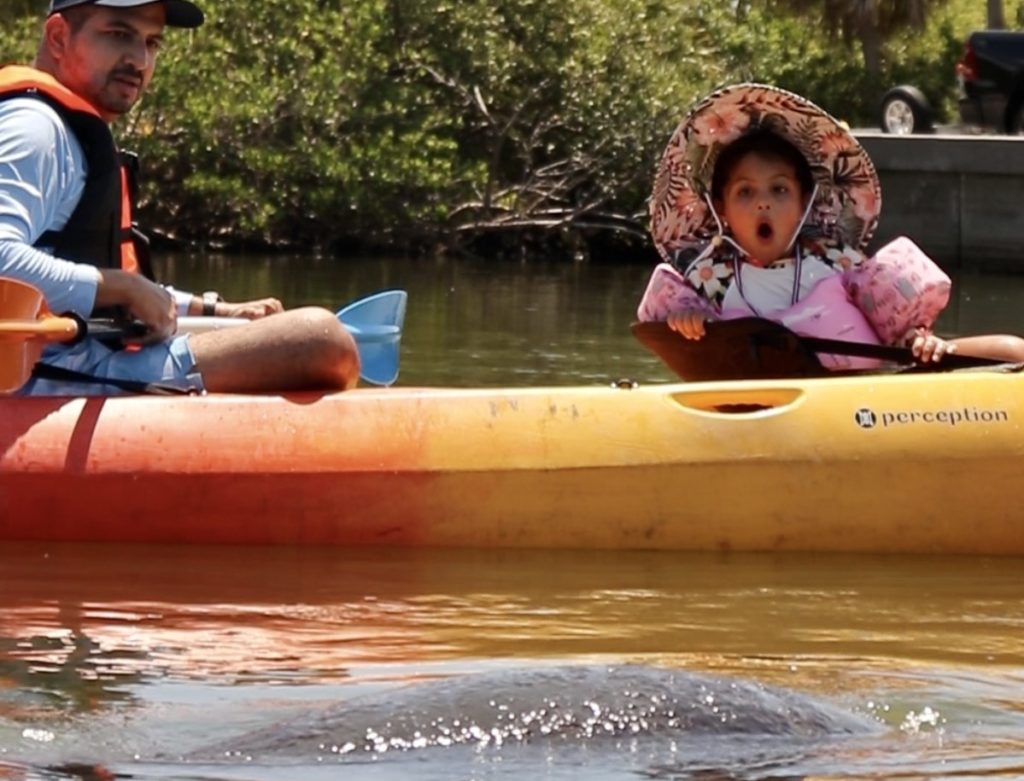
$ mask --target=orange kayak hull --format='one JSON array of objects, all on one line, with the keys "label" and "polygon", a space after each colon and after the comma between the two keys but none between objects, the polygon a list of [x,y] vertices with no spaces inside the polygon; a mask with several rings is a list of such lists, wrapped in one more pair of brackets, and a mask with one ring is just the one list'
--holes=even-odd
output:
[{"label": "orange kayak hull", "polygon": [[366,389],[327,395],[0,399],[0,539],[176,543],[447,546],[685,550],[792,550],[1024,554],[1024,513],[1011,491],[1024,467],[1024,377],[984,372],[948,375],[679,384],[635,388],[435,389]]}]

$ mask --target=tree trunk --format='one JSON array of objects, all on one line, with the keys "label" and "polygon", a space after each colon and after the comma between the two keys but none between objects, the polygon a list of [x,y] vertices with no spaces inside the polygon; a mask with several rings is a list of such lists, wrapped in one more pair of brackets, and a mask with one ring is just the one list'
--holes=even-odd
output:
[{"label": "tree trunk", "polygon": [[882,59],[882,40],[880,32],[875,24],[868,18],[862,16],[858,24],[858,33],[866,72],[872,76],[877,76],[881,73]]},{"label": "tree trunk", "polygon": [[1003,0],[987,0],[987,25],[988,29],[1005,29],[1006,26]]}]

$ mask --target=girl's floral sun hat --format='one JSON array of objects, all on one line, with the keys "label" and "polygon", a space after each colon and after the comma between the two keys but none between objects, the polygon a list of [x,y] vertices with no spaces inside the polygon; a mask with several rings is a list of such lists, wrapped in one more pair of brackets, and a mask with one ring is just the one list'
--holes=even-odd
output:
[{"label": "girl's floral sun hat", "polygon": [[700,101],[675,130],[661,159],[650,206],[652,238],[662,258],[669,263],[702,251],[720,231],[710,205],[711,180],[719,152],[742,135],[759,129],[773,131],[793,144],[807,158],[816,186],[815,196],[802,234],[828,245],[863,250],[876,229],[881,205],[881,187],[872,161],[847,127],[814,104],[798,95],[769,85],[746,83],[723,88]]}]

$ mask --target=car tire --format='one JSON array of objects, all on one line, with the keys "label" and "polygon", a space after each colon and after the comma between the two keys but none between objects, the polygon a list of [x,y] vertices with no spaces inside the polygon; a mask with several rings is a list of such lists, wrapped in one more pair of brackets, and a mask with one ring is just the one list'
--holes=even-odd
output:
[{"label": "car tire", "polygon": [[902,84],[887,91],[880,102],[879,123],[882,132],[898,135],[928,133],[933,132],[933,113],[927,99],[921,91],[915,87]]},{"label": "car tire", "polygon": [[1004,130],[1006,134],[1015,136],[1024,135],[1024,95],[1015,94],[1011,99],[1006,110],[1004,124]]},{"label": "car tire", "polygon": [[1008,135],[1016,136],[1024,134],[1024,106],[1017,106],[1007,110],[1007,117],[1004,123],[1004,132]]}]

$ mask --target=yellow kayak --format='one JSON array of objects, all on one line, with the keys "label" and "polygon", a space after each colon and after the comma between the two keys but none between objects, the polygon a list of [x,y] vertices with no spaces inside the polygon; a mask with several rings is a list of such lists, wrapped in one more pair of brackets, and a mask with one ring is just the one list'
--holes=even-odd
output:
[{"label": "yellow kayak", "polygon": [[778,550],[1024,554],[1024,510],[1013,492],[1024,466],[1024,378],[1019,373],[973,372],[684,383],[638,387],[578,387],[515,389],[366,389],[327,395],[0,399],[0,539],[269,544],[448,546],[755,551]]}]

